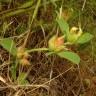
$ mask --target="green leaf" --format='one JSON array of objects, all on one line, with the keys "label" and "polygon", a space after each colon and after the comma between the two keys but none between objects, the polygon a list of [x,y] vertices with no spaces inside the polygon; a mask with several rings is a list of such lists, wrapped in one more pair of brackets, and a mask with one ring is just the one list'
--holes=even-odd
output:
[{"label": "green leaf", "polygon": [[8,52],[14,56],[16,56],[17,52],[17,50],[16,46],[14,42],[11,38],[3,38],[5,39],[1,39],[0,44],[3,48],[5,48]]},{"label": "green leaf", "polygon": [[28,1],[21,5],[19,8],[23,8],[32,7],[34,1],[32,0],[30,1]]},{"label": "green leaf", "polygon": [[77,41],[77,43],[82,44],[89,42],[93,37],[94,36],[89,33],[85,33],[81,35]]},{"label": "green leaf", "polygon": [[17,79],[17,81],[20,85],[21,84],[25,85],[29,83],[26,79],[26,73],[22,72],[22,74],[21,72]]},{"label": "green leaf", "polygon": [[68,33],[69,31],[69,26],[67,22],[62,18],[58,19],[57,18],[57,23],[58,23],[61,30],[64,35]]},{"label": "green leaf", "polygon": [[75,53],[67,51],[62,51],[64,52],[60,52],[56,54],[62,58],[68,59],[69,60],[75,64],[79,64],[80,62],[80,57]]},{"label": "green leaf", "polygon": [[12,76],[12,78],[15,82],[16,78],[16,64],[13,64],[11,67],[10,71]]}]

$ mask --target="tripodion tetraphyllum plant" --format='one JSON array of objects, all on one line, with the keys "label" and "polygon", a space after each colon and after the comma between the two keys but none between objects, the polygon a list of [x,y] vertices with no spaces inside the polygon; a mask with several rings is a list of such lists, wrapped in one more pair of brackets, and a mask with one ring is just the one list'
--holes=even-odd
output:
[{"label": "tripodion tetraphyllum plant", "polygon": [[89,42],[93,37],[90,33],[86,32],[83,32],[82,28],[73,26],[71,29],[68,24],[64,19],[62,16],[58,16],[56,20],[57,24],[58,28],[59,27],[61,33],[59,36],[57,33],[51,37],[50,38],[48,42],[48,47],[46,48],[27,49],[21,46],[20,47],[16,47],[16,45],[12,39],[10,38],[4,38],[0,40],[0,45],[4,48],[12,55],[16,58],[16,62],[14,63],[17,63],[12,65],[11,75],[12,73],[12,78],[20,84],[25,84],[29,82],[24,79],[26,77],[26,73],[23,72],[19,74],[19,75],[16,79],[16,69],[18,64],[19,66],[19,64],[23,66],[31,64],[32,63],[30,63],[28,58],[30,58],[30,53],[36,51],[45,51],[47,55],[51,55],[54,54],[66,59],[67,59],[72,62],[74,63],[72,64],[79,64],[80,62],[80,57],[75,53],[71,50],[70,49],[68,46],[83,44]]}]

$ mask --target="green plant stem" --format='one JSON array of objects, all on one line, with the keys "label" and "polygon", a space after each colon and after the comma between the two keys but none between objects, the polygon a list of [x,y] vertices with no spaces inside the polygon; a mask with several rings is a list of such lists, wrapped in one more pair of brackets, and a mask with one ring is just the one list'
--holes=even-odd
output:
[{"label": "green plant stem", "polygon": [[[28,38],[30,34],[33,21],[36,17],[38,12],[39,7],[41,2],[41,0],[38,0],[36,7],[34,11],[33,16],[31,15],[32,16],[32,20],[29,20],[29,31],[25,39],[23,46],[25,47],[28,40]],[[31,18],[30,17],[30,19],[31,19]]]},{"label": "green plant stem", "polygon": [[39,51],[48,51],[50,49],[46,48],[35,48],[37,49],[32,49],[26,51],[29,53]]},{"label": "green plant stem", "polygon": [[36,7],[34,11],[34,13],[32,19],[32,23],[35,18],[37,14],[39,7],[41,3],[41,0],[38,0]]}]

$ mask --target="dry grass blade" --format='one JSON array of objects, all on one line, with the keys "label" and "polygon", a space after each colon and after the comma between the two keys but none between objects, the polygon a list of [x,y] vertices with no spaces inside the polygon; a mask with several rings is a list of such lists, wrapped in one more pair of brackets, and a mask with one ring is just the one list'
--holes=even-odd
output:
[{"label": "dry grass blade", "polygon": [[6,83],[6,81],[1,75],[0,77],[0,81],[3,81],[1,82]]}]

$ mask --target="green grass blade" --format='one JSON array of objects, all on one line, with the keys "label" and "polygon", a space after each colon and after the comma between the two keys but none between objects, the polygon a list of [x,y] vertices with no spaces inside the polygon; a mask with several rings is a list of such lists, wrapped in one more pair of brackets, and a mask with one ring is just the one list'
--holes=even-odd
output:
[{"label": "green grass blade", "polygon": [[34,1],[32,0],[27,2],[26,2],[19,7],[20,8],[27,8],[32,6]]}]

